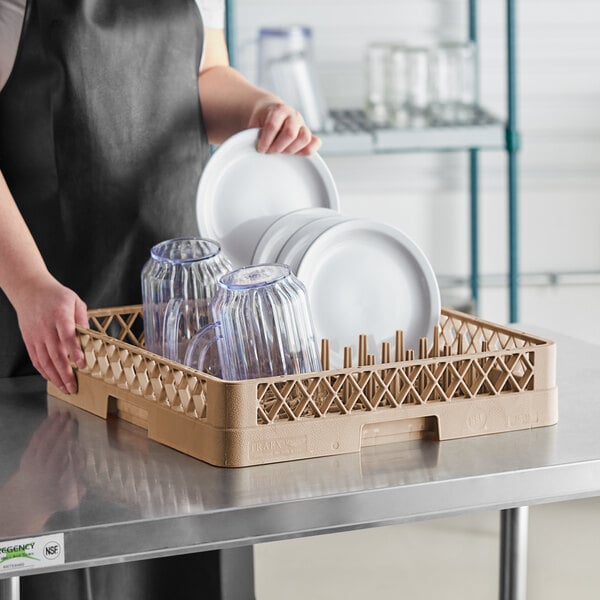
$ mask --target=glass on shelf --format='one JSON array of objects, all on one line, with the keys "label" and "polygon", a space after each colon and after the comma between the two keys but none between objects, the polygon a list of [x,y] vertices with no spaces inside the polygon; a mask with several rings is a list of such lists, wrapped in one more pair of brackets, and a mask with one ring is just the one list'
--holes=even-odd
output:
[{"label": "glass on shelf", "polygon": [[477,104],[477,48],[473,42],[448,42],[432,46],[418,46],[399,43],[373,42],[367,47],[367,92],[366,113],[372,128],[416,128],[476,124],[484,124],[485,116]]},{"label": "glass on shelf", "polygon": [[407,76],[407,54],[405,45],[392,45],[388,56],[387,69],[386,102],[390,125],[393,127],[404,127],[409,126],[410,122],[408,107],[409,97],[409,88]]},{"label": "glass on shelf", "polygon": [[411,126],[423,127],[429,125],[428,113],[430,102],[430,89],[429,85],[430,77],[430,65],[429,56],[430,52],[428,47],[414,46],[405,46],[406,60],[407,104],[407,108],[409,119]]},{"label": "glass on shelf", "polygon": [[431,49],[430,57],[431,69],[430,87],[431,97],[430,113],[434,122],[442,124],[468,124],[476,121],[478,113],[476,92],[477,86],[477,50],[475,44],[471,42],[450,42],[441,44]]},{"label": "glass on shelf", "polygon": [[428,110],[430,103],[430,82],[429,48],[396,43],[374,42],[367,47],[367,104],[366,111],[371,123],[377,127],[403,128],[408,127],[422,127],[428,125]]},{"label": "glass on shelf", "polygon": [[320,132],[329,130],[331,126],[327,105],[317,76],[313,52],[313,30],[307,26],[295,26],[260,28],[258,46],[259,53],[258,70],[258,82],[260,86],[273,92],[301,113],[307,125],[314,131]]},{"label": "glass on shelf", "polygon": [[372,123],[377,126],[387,126],[389,118],[387,103],[387,94],[388,62],[391,49],[391,45],[387,43],[379,42],[368,44],[366,56],[367,94],[366,111],[369,118]]}]

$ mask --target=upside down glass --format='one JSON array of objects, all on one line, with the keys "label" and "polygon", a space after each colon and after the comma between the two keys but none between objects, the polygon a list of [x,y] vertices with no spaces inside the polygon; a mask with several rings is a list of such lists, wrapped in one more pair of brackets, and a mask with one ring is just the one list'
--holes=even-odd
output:
[{"label": "upside down glass", "polygon": [[389,120],[392,126],[399,127],[404,127],[409,125],[409,117],[408,113],[409,103],[409,91],[407,67],[408,63],[407,57],[408,53],[406,47],[402,45],[395,45],[391,47],[388,58],[386,100]]},{"label": "upside down glass", "polygon": [[367,48],[366,58],[367,82],[367,114],[370,120],[376,125],[383,126],[388,123],[387,95],[388,63],[391,45],[386,43],[371,43]]},{"label": "upside down glass", "polygon": [[[209,304],[216,290],[218,278],[232,269],[231,263],[222,253],[219,244],[215,241],[191,237],[168,240],[160,243],[152,248],[150,257],[143,268],[141,276],[144,318],[145,345],[148,350],[179,362],[183,360],[189,340],[210,322]],[[166,343],[169,331],[171,344]]]},{"label": "upside down glass", "polygon": [[430,67],[429,48],[425,47],[409,46],[404,47],[406,75],[407,97],[406,103],[411,125],[416,126],[422,126],[427,124],[428,120],[428,112],[430,101],[429,83],[430,81]]},{"label": "upside down glass", "polygon": [[283,101],[292,106],[301,113],[307,125],[314,131],[325,131],[330,127],[328,110],[317,75],[313,52],[313,33],[310,27],[297,26],[261,28],[259,34],[259,50],[258,81],[259,85],[278,95]]},{"label": "upside down glass", "polygon": [[211,308],[213,323],[200,332],[189,344],[184,361],[186,365],[207,372],[215,372],[214,365],[207,364],[208,353],[215,344],[218,350],[221,378],[228,380],[241,380],[319,371],[321,367],[318,349],[305,288],[285,264],[264,264],[241,268],[221,277]]},{"label": "upside down glass", "polygon": [[441,122],[462,124],[472,122],[476,116],[476,104],[477,84],[476,80],[477,60],[476,45],[471,42],[457,42],[453,43],[444,43],[433,49],[431,55],[432,70],[431,75],[431,111],[434,119]]}]

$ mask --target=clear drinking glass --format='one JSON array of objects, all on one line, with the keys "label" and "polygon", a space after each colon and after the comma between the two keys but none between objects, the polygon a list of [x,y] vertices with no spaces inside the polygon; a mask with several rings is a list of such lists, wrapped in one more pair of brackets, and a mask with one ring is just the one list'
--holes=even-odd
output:
[{"label": "clear drinking glass", "polygon": [[402,45],[395,45],[390,48],[388,56],[387,73],[386,100],[388,117],[391,125],[398,127],[403,127],[409,124],[408,106],[409,102],[409,87],[407,67],[407,56],[406,47]]},{"label": "clear drinking glass", "polygon": [[317,77],[313,54],[313,42],[312,31],[309,27],[297,26],[264,28],[259,31],[259,47],[258,82],[260,86],[273,92],[301,113],[308,126],[315,131],[327,131],[330,127],[329,112]]},{"label": "clear drinking glass", "polygon": [[432,50],[431,57],[432,68],[431,73],[431,111],[434,119],[443,123],[462,124],[473,122],[477,113],[476,82],[477,57],[475,44],[471,42],[454,42],[442,44]]},{"label": "clear drinking glass", "polygon": [[[233,268],[221,251],[220,245],[215,241],[198,238],[179,238],[162,242],[152,247],[150,257],[143,268],[141,276],[144,322],[145,347],[150,351],[180,362],[184,357],[187,344],[191,338],[210,322],[210,315],[208,305],[216,291],[218,279]],[[173,331],[170,345],[164,332]]]},{"label": "clear drinking glass", "polygon": [[419,126],[426,125],[428,121],[428,113],[430,101],[430,51],[428,47],[408,46],[404,48],[406,63],[407,107],[410,124],[414,126]]},{"label": "clear drinking glass", "polygon": [[184,361],[186,365],[207,372],[214,372],[216,367],[207,360],[208,351],[217,344],[222,379],[239,380],[319,371],[321,367],[317,343],[305,288],[286,265],[272,263],[243,267],[220,278],[218,288],[211,306],[213,322],[197,335],[189,345]]},{"label": "clear drinking glass", "polygon": [[388,74],[388,64],[391,45],[386,43],[370,43],[367,48],[366,60],[367,80],[367,114],[370,120],[375,124],[381,126],[388,124],[387,92]]}]

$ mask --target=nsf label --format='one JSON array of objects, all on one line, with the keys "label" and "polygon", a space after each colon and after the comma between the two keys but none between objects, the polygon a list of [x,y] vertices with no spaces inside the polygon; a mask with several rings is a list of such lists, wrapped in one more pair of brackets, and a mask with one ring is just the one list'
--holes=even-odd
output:
[{"label": "nsf label", "polygon": [[0,542],[0,573],[19,570],[45,568],[53,565],[64,564],[65,560],[64,533]]}]

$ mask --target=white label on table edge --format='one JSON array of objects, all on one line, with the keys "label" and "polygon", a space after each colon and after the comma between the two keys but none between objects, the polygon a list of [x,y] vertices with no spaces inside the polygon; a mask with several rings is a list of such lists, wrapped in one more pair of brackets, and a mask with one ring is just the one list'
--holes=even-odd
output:
[{"label": "white label on table edge", "polygon": [[15,570],[37,569],[65,563],[64,533],[56,533],[49,535],[32,537],[0,542],[0,574]]}]

